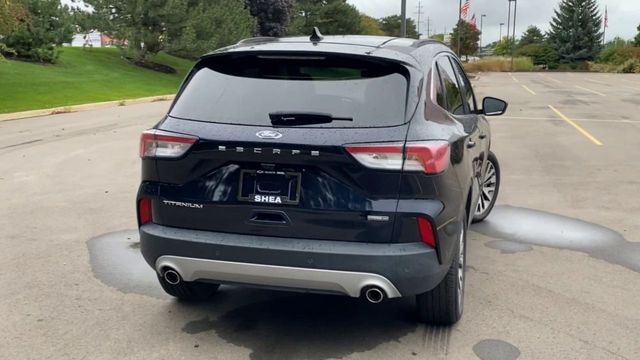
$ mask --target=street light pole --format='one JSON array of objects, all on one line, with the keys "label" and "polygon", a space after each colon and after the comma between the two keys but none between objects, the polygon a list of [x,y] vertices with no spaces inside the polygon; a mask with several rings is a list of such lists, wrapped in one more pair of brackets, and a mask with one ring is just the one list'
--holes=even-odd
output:
[{"label": "street light pole", "polygon": [[499,41],[502,40],[502,29],[505,24],[506,23],[502,23],[498,24],[500,25],[500,34]]},{"label": "street light pole", "polygon": [[407,35],[407,31],[406,24],[407,26],[406,15],[406,8],[407,4],[406,0],[402,0],[401,3],[401,37],[406,37]]},{"label": "street light pole", "polygon": [[513,42],[511,50],[511,71],[515,70],[514,69],[514,57],[515,51],[516,33],[516,29],[517,9],[517,0],[513,0],[514,2],[514,12],[513,33]]},{"label": "street light pole", "polygon": [[482,49],[483,31],[483,19],[487,16],[486,14],[482,14],[481,17],[481,21],[480,19],[481,24],[480,29],[480,46],[479,44],[480,52]]},{"label": "street light pole", "polygon": [[456,27],[458,30],[457,49],[457,55],[460,56],[462,55],[460,53],[461,49],[461,29],[462,31],[460,24],[461,26],[462,18],[461,14],[462,6],[462,0],[460,0],[459,3],[459,19],[458,23]]},{"label": "street light pole", "polygon": [[510,29],[511,21],[511,1],[513,0],[507,0],[508,2],[508,14],[507,31],[507,41],[509,38]]}]

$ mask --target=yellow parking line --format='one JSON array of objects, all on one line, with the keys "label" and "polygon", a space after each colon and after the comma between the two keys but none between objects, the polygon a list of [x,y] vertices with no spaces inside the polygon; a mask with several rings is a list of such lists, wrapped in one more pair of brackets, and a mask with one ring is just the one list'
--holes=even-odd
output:
[{"label": "yellow parking line", "polygon": [[576,88],[578,88],[585,91],[590,92],[603,97],[606,97],[606,95],[602,93],[580,86],[576,85]]},{"label": "yellow parking line", "polygon": [[533,95],[536,95],[536,93],[528,87],[525,85],[521,85],[523,88]]},{"label": "yellow parking line", "polygon": [[511,78],[517,83],[519,83],[519,80],[515,78],[515,77],[511,75]]},{"label": "yellow parking line", "polygon": [[572,126],[584,136],[594,143],[595,145],[602,146],[603,144],[597,139],[587,131],[581,127],[579,125],[563,114],[551,105],[548,105],[550,109],[554,112],[563,120]]}]

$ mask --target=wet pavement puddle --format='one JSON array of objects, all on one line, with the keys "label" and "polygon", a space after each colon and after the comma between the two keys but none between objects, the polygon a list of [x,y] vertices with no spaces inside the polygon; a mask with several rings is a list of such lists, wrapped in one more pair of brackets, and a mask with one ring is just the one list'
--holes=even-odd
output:
[{"label": "wet pavement puddle", "polygon": [[628,241],[619,233],[599,225],[564,216],[536,210],[507,206],[496,206],[487,219],[483,222],[472,226],[471,230],[492,238],[501,240],[503,242],[494,242],[490,241],[485,245],[509,253],[514,250],[521,251],[513,243],[524,245],[535,245],[570,250],[586,253],[595,258],[625,267],[636,272],[640,272],[640,243]]},{"label": "wet pavement puddle", "polygon": [[506,341],[494,339],[486,339],[477,343],[473,346],[473,350],[477,357],[483,360],[514,360],[518,358],[521,353],[519,349]]},{"label": "wet pavement puddle", "polygon": [[[183,325],[182,331],[189,334],[211,334],[232,343],[252,350],[251,359],[294,358],[324,359],[343,357],[353,353],[367,351],[387,342],[396,341],[416,332],[419,328],[413,319],[413,304],[411,299],[396,299],[373,305],[359,299],[327,295],[300,294],[224,286],[209,304],[187,304],[175,301],[170,304],[171,312],[181,312],[189,320]],[[473,226],[471,230],[492,238],[485,246],[510,254],[531,251],[534,245],[584,252],[592,256],[640,272],[640,243],[629,242],[617,232],[592,223],[540,211],[507,206],[497,206],[484,222]],[[133,293],[163,299],[171,299],[160,288],[153,270],[146,263],[140,253],[138,230],[124,230],[94,237],[87,242],[92,270],[95,277],[106,285],[125,293]],[[521,352],[514,346],[502,340],[486,339],[476,344],[472,349],[480,359],[517,359]],[[427,351],[447,354],[449,333],[439,332],[430,327],[423,327],[427,330],[425,346]],[[416,356],[418,349],[408,349],[407,355]]]},{"label": "wet pavement puddle", "polygon": [[139,249],[139,235],[137,230],[125,230],[105,234],[91,239],[87,243],[90,256],[91,267],[95,277],[105,284],[125,293],[134,293],[164,299],[170,298],[160,287],[153,270],[144,260]]}]

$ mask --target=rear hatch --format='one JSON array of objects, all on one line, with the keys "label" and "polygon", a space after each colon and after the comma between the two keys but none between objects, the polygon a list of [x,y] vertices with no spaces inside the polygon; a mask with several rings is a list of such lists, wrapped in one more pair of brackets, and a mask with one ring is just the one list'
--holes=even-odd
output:
[{"label": "rear hatch", "polygon": [[390,242],[392,237],[401,171],[368,168],[347,150],[347,144],[403,144],[406,138],[409,119],[417,101],[410,96],[411,78],[410,69],[400,64],[384,60],[332,54],[279,53],[236,53],[202,59],[187,80],[167,118],[156,130],[198,137],[186,152],[178,158],[156,158],[160,200],[154,207],[154,221],[163,225],[193,229],[270,236],[368,242]]}]

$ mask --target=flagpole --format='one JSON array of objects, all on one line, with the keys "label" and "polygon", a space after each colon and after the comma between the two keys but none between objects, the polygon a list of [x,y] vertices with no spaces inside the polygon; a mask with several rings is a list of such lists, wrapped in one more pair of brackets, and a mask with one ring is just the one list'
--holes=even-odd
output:
[{"label": "flagpole", "polygon": [[606,44],[606,31],[608,24],[608,10],[606,5],[605,8],[605,14],[603,34],[603,42],[602,40],[603,48]]},{"label": "flagpole", "polygon": [[457,48],[457,52],[458,56],[461,56],[460,52],[461,50],[461,34],[462,28],[461,30],[462,13],[461,15],[462,9],[462,0],[460,0],[459,3],[459,20],[457,26],[458,31]]}]

